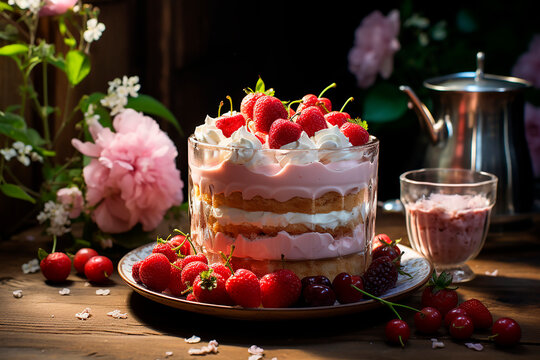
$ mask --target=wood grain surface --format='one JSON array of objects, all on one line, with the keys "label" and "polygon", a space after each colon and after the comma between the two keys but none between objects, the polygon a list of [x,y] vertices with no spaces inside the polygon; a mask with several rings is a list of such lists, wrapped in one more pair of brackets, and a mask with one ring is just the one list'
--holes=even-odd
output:
[{"label": "wood grain surface", "polygon": [[[327,319],[264,322],[228,320],[185,312],[156,303],[133,292],[115,272],[109,283],[100,285],[88,284],[86,279],[72,272],[65,284],[52,284],[45,281],[41,273],[23,274],[20,265],[36,257],[38,247],[48,247],[48,240],[36,234],[36,230],[26,232],[0,244],[0,359],[183,359],[194,358],[187,353],[189,348],[202,346],[214,339],[219,342],[219,353],[205,356],[211,359],[249,359],[248,349],[252,344],[264,348],[265,359],[412,359],[432,357],[440,359],[493,359],[540,358],[540,222],[538,217],[534,223],[523,225],[519,231],[499,231],[490,233],[485,246],[478,258],[469,263],[478,276],[473,281],[460,285],[458,291],[461,301],[473,297],[480,299],[489,307],[495,319],[504,316],[512,317],[521,324],[523,335],[519,346],[503,350],[487,340],[489,332],[475,332],[472,342],[482,343],[485,349],[479,352],[467,348],[463,343],[451,340],[446,330],[441,328],[436,335],[422,335],[412,331],[411,338],[404,349],[388,344],[384,339],[384,324],[394,316],[386,307],[364,313]],[[402,215],[381,215],[377,220],[377,232],[386,232],[392,237],[402,237],[408,243]],[[420,290],[402,302],[408,305],[420,307]],[[87,307],[91,308],[91,317],[87,320],[79,320],[74,315]],[[444,342],[446,348],[433,350],[430,340],[433,336]],[[128,315],[126,319],[111,318],[107,313],[117,309]],[[200,344],[189,345],[183,340],[197,334],[202,339]],[[413,328],[412,311],[399,310]],[[96,289],[111,289],[109,296],[97,296]],[[13,296],[13,290],[23,290],[23,297],[18,299]],[[62,296],[58,291],[66,287],[71,290],[70,295]],[[498,276],[485,275],[497,269]]]}]

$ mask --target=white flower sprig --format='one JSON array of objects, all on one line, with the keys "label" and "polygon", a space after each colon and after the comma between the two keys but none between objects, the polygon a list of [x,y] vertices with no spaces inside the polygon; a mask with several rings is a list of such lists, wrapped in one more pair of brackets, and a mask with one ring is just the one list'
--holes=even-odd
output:
[{"label": "white flower sprig", "polygon": [[37,215],[37,219],[41,224],[49,220],[50,226],[46,230],[47,234],[53,235],[60,236],[71,231],[70,224],[71,226],[71,221],[69,219],[69,212],[63,204],[60,204],[53,201],[47,201],[44,206],[44,210]]},{"label": "white flower sprig", "polygon": [[108,95],[101,100],[101,105],[111,109],[111,115],[114,116],[123,110],[127,104],[128,100],[128,96],[137,97],[140,89],[139,78],[138,76],[127,77],[123,75],[123,79],[117,78],[109,82]]},{"label": "white flower sprig", "polygon": [[15,157],[16,157],[19,162],[26,166],[29,166],[31,161],[43,162],[43,157],[33,150],[33,148],[31,145],[27,145],[20,141],[17,141],[13,143],[11,148],[0,149],[0,154],[8,161]]},{"label": "white flower sprig", "polygon": [[41,8],[42,4],[41,5],[41,0],[8,0],[8,4],[13,6],[14,5],[18,6],[19,8],[24,10],[27,9],[33,13],[33,14],[37,14]]},{"label": "white flower sprig", "polygon": [[99,40],[99,39],[106,28],[104,24],[99,22],[96,18],[92,18],[88,20],[86,25],[87,27],[83,34],[84,40],[89,43]]}]

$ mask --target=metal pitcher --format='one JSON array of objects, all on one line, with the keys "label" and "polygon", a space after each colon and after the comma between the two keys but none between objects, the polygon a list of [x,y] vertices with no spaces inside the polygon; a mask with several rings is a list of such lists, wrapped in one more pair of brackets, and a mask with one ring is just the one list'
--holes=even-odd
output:
[{"label": "metal pitcher", "polygon": [[499,179],[496,202],[493,212],[492,221],[507,221],[528,216],[532,208],[533,198],[533,182],[532,167],[525,136],[524,123],[524,90],[532,85],[523,79],[486,74],[484,72],[484,54],[480,52],[477,55],[477,70],[473,72],[463,72],[426,80],[423,85],[430,90],[433,98],[434,108],[432,112],[422,103],[410,87],[401,85],[400,89],[409,96],[411,105],[429,133],[431,141],[425,154],[424,167],[460,168],[485,171],[495,174]]}]

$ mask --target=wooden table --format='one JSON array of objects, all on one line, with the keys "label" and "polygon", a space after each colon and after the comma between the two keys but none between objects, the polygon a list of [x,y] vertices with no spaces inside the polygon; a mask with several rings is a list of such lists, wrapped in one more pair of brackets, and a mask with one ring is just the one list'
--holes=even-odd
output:
[{"label": "wooden table", "polygon": [[[0,359],[81,359],[86,358],[113,359],[181,359],[194,358],[187,353],[189,348],[202,346],[214,339],[219,342],[219,354],[205,355],[212,359],[249,359],[248,347],[255,344],[265,349],[265,359],[383,359],[418,359],[436,357],[440,359],[489,359],[540,358],[540,217],[535,217],[535,221],[517,231],[491,232],[479,257],[469,263],[478,276],[473,281],[459,286],[458,292],[462,300],[474,297],[483,301],[489,308],[495,318],[510,316],[521,324],[523,333],[521,345],[510,349],[502,349],[487,341],[488,332],[476,332],[471,342],[484,344],[484,351],[469,350],[463,343],[451,340],[446,330],[441,328],[435,336],[426,336],[413,332],[405,348],[390,345],[384,339],[383,331],[385,323],[393,317],[391,311],[385,307],[372,311],[339,318],[278,322],[233,321],[189,313],[158,304],[132,291],[115,272],[109,284],[100,286],[88,285],[85,279],[72,273],[65,284],[55,285],[45,282],[41,273],[23,274],[21,265],[36,257],[38,247],[50,246],[44,238],[35,235],[35,230],[23,233],[0,245]],[[377,232],[386,232],[392,237],[402,237],[407,240],[403,216],[386,214],[377,218]],[[420,290],[402,302],[413,307],[420,306]],[[78,320],[75,315],[87,307],[91,308],[91,317],[87,320]],[[114,319],[106,314],[117,309],[128,315],[127,319]],[[444,341],[445,348],[432,350],[431,337]],[[198,335],[203,340],[199,344],[189,345],[183,339]],[[111,289],[110,296],[98,296],[95,291],[101,288]],[[401,313],[412,327],[412,312],[404,310]],[[70,296],[61,296],[58,291],[65,287],[71,290]],[[19,288],[23,291],[23,298],[15,298],[12,293]],[[498,276],[485,275],[498,269]]]}]

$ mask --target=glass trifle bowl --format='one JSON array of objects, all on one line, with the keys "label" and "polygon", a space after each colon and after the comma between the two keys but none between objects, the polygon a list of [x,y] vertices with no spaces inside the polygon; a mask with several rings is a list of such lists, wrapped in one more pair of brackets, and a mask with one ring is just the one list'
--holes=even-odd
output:
[{"label": "glass trifle bowl", "polygon": [[323,275],[331,279],[343,271],[353,274],[363,274],[368,263],[375,224],[379,141],[373,136],[366,145],[329,149],[281,149],[253,148],[242,140],[230,145],[214,145],[198,140],[193,134],[188,141],[189,189],[189,206],[191,218],[191,235],[195,246],[206,254],[210,261],[217,261],[231,254],[233,268],[248,268],[260,276],[284,267],[294,271],[300,277],[315,275]]},{"label": "glass trifle bowl", "polygon": [[489,228],[491,210],[496,201],[497,177],[490,173],[464,169],[433,168],[416,170],[403,173],[400,177],[401,193],[400,197],[405,209],[407,231],[412,247],[428,258],[434,265],[438,273],[444,271],[452,274],[454,282],[464,282],[473,279],[475,275],[466,262],[476,257],[482,248]]}]

